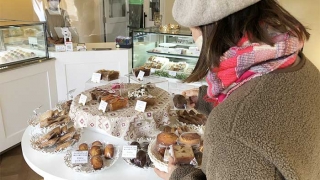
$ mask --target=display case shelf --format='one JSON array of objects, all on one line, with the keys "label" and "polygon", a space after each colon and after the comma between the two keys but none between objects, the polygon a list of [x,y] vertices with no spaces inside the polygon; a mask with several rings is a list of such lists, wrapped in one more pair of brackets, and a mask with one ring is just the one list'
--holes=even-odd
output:
[{"label": "display case shelf", "polygon": [[200,57],[198,56],[187,55],[181,54],[175,54],[161,53],[149,51],[147,51],[148,54],[153,55],[159,56],[170,57],[174,58],[189,59],[193,59],[197,58],[196,59]]}]

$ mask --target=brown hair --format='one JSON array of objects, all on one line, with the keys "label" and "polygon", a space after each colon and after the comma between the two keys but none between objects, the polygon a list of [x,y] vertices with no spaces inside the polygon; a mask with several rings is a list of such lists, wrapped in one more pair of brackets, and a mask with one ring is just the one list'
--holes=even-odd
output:
[{"label": "brown hair", "polygon": [[203,44],[199,59],[192,73],[184,82],[195,82],[204,78],[212,67],[218,67],[220,62],[220,58],[231,46],[236,46],[238,42],[243,36],[245,31],[249,36],[249,40],[252,42],[263,42],[270,45],[273,45],[271,38],[262,26],[261,21],[275,28],[280,32],[288,32],[289,30],[298,37],[300,41],[308,40],[310,35],[302,24],[294,17],[277,3],[276,0],[261,0],[261,1],[242,10],[228,16],[214,23],[205,25],[198,27],[201,29],[203,37]]}]

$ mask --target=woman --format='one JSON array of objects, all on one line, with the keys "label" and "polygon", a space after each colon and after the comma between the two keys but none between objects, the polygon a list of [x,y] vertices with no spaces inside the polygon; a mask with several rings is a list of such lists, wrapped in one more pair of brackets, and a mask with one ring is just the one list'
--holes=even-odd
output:
[{"label": "woman", "polygon": [[203,40],[201,53],[197,64],[193,72],[186,81],[193,82],[200,80],[206,76],[208,87],[200,86],[198,100],[195,104],[196,108],[209,114],[204,137],[204,146],[203,161],[201,169],[196,169],[191,166],[175,166],[170,159],[169,166],[169,173],[161,172],[155,168],[156,173],[163,179],[192,180],[208,179],[212,180],[221,179],[253,179],[257,180],[274,179],[292,179],[313,180],[320,179],[320,92],[320,72],[302,53],[303,42],[309,38],[309,34],[303,25],[278,4],[276,0],[235,0],[231,1],[219,0],[176,0],[173,9],[173,15],[176,21],[184,26],[190,27],[195,41],[202,36]]},{"label": "woman", "polygon": [[60,44],[64,43],[64,39],[63,38],[59,38],[54,28],[57,27],[70,27],[69,16],[67,12],[59,7],[61,0],[47,0],[49,8],[45,10],[45,14],[47,23],[47,29],[48,43],[51,44]]}]

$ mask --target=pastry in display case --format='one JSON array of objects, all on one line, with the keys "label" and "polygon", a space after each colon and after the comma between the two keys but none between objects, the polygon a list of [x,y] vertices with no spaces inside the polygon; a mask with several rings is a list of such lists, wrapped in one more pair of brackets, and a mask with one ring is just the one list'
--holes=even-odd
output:
[{"label": "pastry in display case", "polygon": [[6,66],[36,60],[44,59],[44,58],[48,59],[48,50],[46,40],[45,23],[39,22],[32,22],[8,20],[0,20],[0,68]]},{"label": "pastry in display case", "polygon": [[154,28],[137,29],[133,30],[133,69],[149,68],[152,75],[168,78],[183,80],[187,78],[192,72],[198,60],[200,53],[192,38],[190,30],[178,29],[175,31],[161,31],[161,29],[153,27]]}]

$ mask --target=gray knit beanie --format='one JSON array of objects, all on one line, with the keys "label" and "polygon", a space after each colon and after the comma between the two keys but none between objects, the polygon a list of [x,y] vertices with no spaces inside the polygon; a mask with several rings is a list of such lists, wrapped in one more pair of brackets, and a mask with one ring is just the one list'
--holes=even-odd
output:
[{"label": "gray knit beanie", "polygon": [[180,25],[188,27],[194,27],[212,23],[249,6],[261,0],[175,0],[173,7],[172,13],[174,18]]}]

